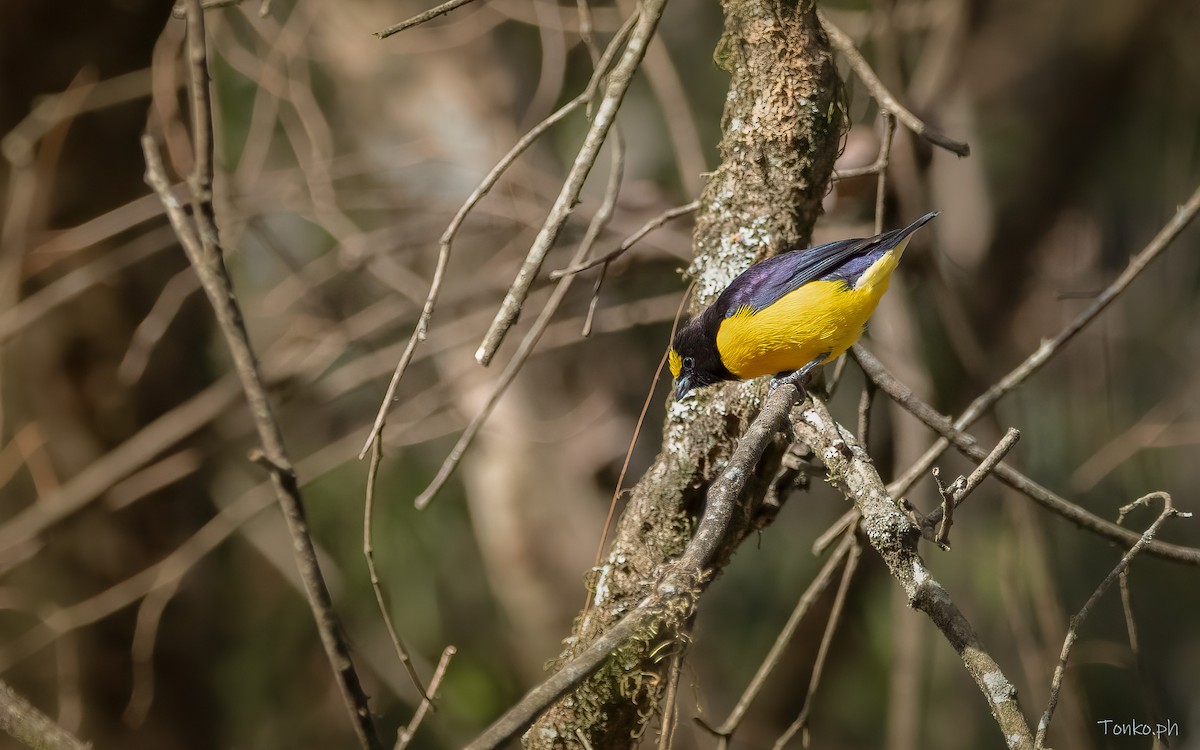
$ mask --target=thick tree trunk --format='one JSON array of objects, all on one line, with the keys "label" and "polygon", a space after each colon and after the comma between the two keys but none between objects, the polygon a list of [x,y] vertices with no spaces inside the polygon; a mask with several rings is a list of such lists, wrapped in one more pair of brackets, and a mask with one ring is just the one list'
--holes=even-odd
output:
[{"label": "thick tree trunk", "polygon": [[[811,3],[791,3],[778,0],[726,0],[726,28],[714,58],[732,76],[723,119],[722,162],[705,187],[694,237],[696,258],[690,270],[697,282],[691,308],[696,313],[753,261],[807,242],[828,184],[845,123],[842,85],[828,44]],[[594,603],[579,619],[563,659],[569,658],[607,629],[644,596],[657,568],[684,550],[709,486],[732,452],[737,439],[761,404],[762,386],[736,384],[710,390],[668,408],[661,453],[634,489],[605,563],[594,577]],[[529,748],[583,747],[582,737],[594,749],[634,745],[656,710],[665,685],[666,660],[655,660],[656,648],[675,637],[692,613],[679,611],[676,618],[626,644],[598,672],[548,710],[524,736]],[[743,498],[742,512],[734,520],[714,567],[721,568],[754,524],[755,516],[781,455],[782,443],[766,455]]]}]

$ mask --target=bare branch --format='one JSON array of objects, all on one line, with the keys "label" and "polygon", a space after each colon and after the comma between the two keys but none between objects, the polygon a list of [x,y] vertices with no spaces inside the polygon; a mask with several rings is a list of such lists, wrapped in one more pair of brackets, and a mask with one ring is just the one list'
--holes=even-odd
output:
[{"label": "bare branch", "polygon": [[831,44],[846,57],[848,63],[878,102],[880,107],[894,115],[899,121],[916,134],[932,143],[961,157],[969,156],[970,148],[968,144],[952,139],[927,125],[897,101],[855,47],[852,38],[830,21],[826,15],[818,9],[818,17],[830,38]]},{"label": "bare branch", "polygon": [[614,37],[597,63],[592,78],[584,92],[529,130],[495,165],[457,211],[439,240],[439,254],[427,298],[412,335],[397,364],[369,435],[359,455],[360,460],[365,457],[373,442],[377,441],[382,431],[400,382],[415,353],[416,347],[426,339],[429,325],[444,279],[451,253],[452,243],[467,216],[495,185],[516,159],[548,130],[583,104],[591,102],[603,76],[625,37],[632,30],[635,16],[631,16]]},{"label": "bare branch", "polygon": [[428,21],[450,12],[460,7],[468,4],[475,0],[448,0],[448,1],[397,24],[374,33],[377,38],[383,39],[405,30],[422,24]]},{"label": "bare branch", "polygon": [[[936,432],[963,454],[977,461],[983,461],[988,454],[973,437],[954,427],[949,418],[942,415],[917,397],[860,344],[856,344],[853,351],[865,373],[891,398]],[[992,470],[996,477],[1046,508],[1082,528],[1122,546],[1135,544],[1139,538],[1137,534],[1105,520],[1056,494],[1025,476],[1005,463],[1000,463]],[[1164,559],[1200,567],[1200,549],[1154,541],[1146,548],[1148,553]],[[891,492],[901,483],[899,479],[888,488]]]},{"label": "bare branch", "polygon": [[418,674],[407,649],[396,629],[386,604],[374,558],[373,541],[374,499],[379,467],[382,459],[382,441],[377,440],[372,445],[372,452],[366,486],[363,516],[364,520],[363,537],[363,552],[367,565],[371,585],[380,614],[394,649],[410,679],[424,702],[429,702],[431,698]]},{"label": "bare branch", "polygon": [[516,158],[552,126],[583,104],[586,100],[586,94],[581,94],[542,121],[523,136],[494,167],[459,209],[440,239],[438,256],[428,295],[409,341],[395,368],[371,430],[359,456],[360,461],[380,437],[401,379],[412,360],[417,346],[426,339],[429,325],[439,296],[450,257],[453,240],[467,216],[474,207],[491,189]]},{"label": "bare branch", "polygon": [[[472,419],[428,486],[414,501],[418,509],[425,508],[451,475],[496,405],[532,353],[573,282],[574,277],[568,276],[559,281],[546,305],[523,340],[512,360],[508,363],[480,412]],[[576,251],[573,261],[578,262],[586,258],[600,234],[607,225],[615,209],[624,169],[624,143],[618,131],[612,150],[612,164],[604,197]]]},{"label": "bare branch", "polygon": [[[845,603],[850,584],[856,571],[862,552],[862,546],[854,532],[848,534],[851,543],[840,583],[820,642],[802,707],[796,718],[774,744],[775,750],[782,750],[797,732],[807,733],[808,719],[815,694],[819,686],[833,636],[836,632]],[[805,739],[802,744],[807,747],[809,743]]]},{"label": "bare branch", "polygon": [[699,199],[689,203],[669,209],[652,219],[623,241],[614,249],[603,255],[585,262],[562,269],[552,271],[549,276],[554,281],[564,276],[578,273],[600,265],[607,265],[628,250],[651,232],[661,227],[669,221],[697,210],[700,204]]},{"label": "bare branch", "polygon": [[[890,163],[890,153],[894,137],[896,118],[889,110],[883,110],[880,115],[884,122],[884,131],[879,151],[875,161],[870,165],[835,171],[832,176],[833,181],[837,181],[874,174],[881,175],[885,173]],[[876,217],[877,224],[883,218],[882,213],[877,210]]]},{"label": "bare branch", "polygon": [[790,616],[777,635],[774,643],[728,716],[718,727],[711,727],[701,719],[697,718],[699,724],[720,738],[719,748],[726,747],[743,718],[764,685],[767,678],[778,664],[786,647],[790,643],[804,616],[831,583],[838,568],[846,560],[854,540],[854,530],[847,533],[843,531],[840,542],[796,603]]},{"label": "bare branch", "polygon": [[545,681],[530,691],[468,746],[466,750],[490,750],[510,740],[532,723],[538,714],[566,692],[586,679],[637,632],[656,630],[655,624],[668,616],[679,622],[685,621],[694,607],[696,585],[705,578],[704,570],[718,550],[741,493],[773,435],[782,428],[798,393],[794,385],[784,383],[769,395],[761,411],[744,433],[728,463],[709,489],[703,515],[692,538],[682,556],[660,577],[651,594]]},{"label": "bare branch", "polygon": [[508,331],[517,320],[529,291],[547,254],[559,235],[578,199],[580,192],[613,123],[625,94],[642,59],[664,9],[666,0],[646,0],[641,5],[638,19],[622,57],[608,76],[604,97],[594,116],[588,132],[558,196],[547,217],[475,356],[477,361],[484,366],[489,364]]},{"label": "bare branch", "polygon": [[192,217],[188,217],[171,191],[156,143],[148,134],[141,140],[147,167],[146,181],[159,196],[192,266],[196,269],[231,353],[262,447],[262,461],[269,469],[278,500],[292,538],[292,547],[320,636],[360,744],[371,750],[380,748],[366,697],[355,669],[309,535],[299,485],[273,412],[224,262],[212,209],[212,123],[203,11],[199,0],[187,1],[187,51],[191,75],[190,80],[195,168],[188,181],[191,188]]},{"label": "bare branch", "polygon": [[[1020,438],[1020,432],[1014,428],[1009,428],[1005,435],[970,475],[946,498],[942,506],[929,514],[922,522],[922,533],[928,538],[932,535],[935,542],[944,547],[948,545],[948,535],[951,524],[952,512],[983,480],[1007,454]],[[936,526],[936,533],[932,532]]]},{"label": "bare branch", "polygon": [[430,682],[428,692],[421,702],[411,721],[399,731],[397,740],[394,746],[394,750],[404,750],[411,741],[424,718],[433,706],[433,701],[437,696],[439,688],[448,668],[451,658],[458,652],[454,646],[447,646],[443,651]]},{"label": "bare branch", "polygon": [[1048,704],[1038,725],[1035,747],[1039,750],[1044,747],[1045,738],[1054,714],[1071,650],[1078,635],[1078,631],[1093,607],[1116,579],[1126,571],[1134,557],[1151,543],[1158,530],[1167,519],[1176,516],[1188,519],[1192,514],[1178,511],[1174,508],[1170,495],[1164,492],[1153,492],[1121,508],[1119,515],[1122,520],[1128,511],[1139,505],[1147,505],[1151,499],[1161,499],[1165,506],[1160,514],[1097,587],[1076,615],[1072,616],[1052,680]]},{"label": "bare branch", "polygon": [[86,750],[92,746],[78,739],[65,729],[43,714],[6,684],[0,680],[0,730],[31,748],[37,748],[47,750]]},{"label": "bare branch", "polygon": [[[1048,360],[1113,302],[1190,223],[1200,211],[1200,185],[1187,201],[1146,246],[1133,257],[1125,270],[1083,311],[1051,339],[1046,340],[1025,360],[974,400],[952,424],[954,430],[965,430],[1005,395],[1018,387],[1041,368]],[[904,476],[894,482],[897,494],[903,494],[926,472],[952,442],[944,437],[935,442]]]},{"label": "bare branch", "polygon": [[803,410],[792,422],[797,438],[808,444],[822,459],[829,473],[829,482],[851,500],[862,514],[866,536],[905,591],[911,606],[925,613],[953,646],[982,693],[1009,747],[1027,750],[1033,746],[1033,736],[1016,699],[1016,691],[995,660],[983,647],[972,627],[944,589],[932,576],[917,551],[918,529],[898,510],[865,450],[850,433],[833,420],[822,402],[814,400],[811,407]]}]

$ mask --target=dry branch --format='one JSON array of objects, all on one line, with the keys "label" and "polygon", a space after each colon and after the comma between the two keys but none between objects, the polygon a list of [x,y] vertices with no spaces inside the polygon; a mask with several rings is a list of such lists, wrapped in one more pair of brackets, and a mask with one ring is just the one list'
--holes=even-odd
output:
[{"label": "dry branch", "polygon": [[963,158],[971,153],[968,144],[952,139],[930,127],[902,105],[897,100],[874,72],[867,61],[855,47],[852,38],[830,21],[824,13],[818,12],[821,22],[835,48],[845,56],[851,67],[863,82],[876,100],[880,108],[890,113],[914,133],[930,142]]},{"label": "dry branch", "polygon": [[[678,559],[669,563],[645,597],[629,612],[579,654],[562,665],[554,675],[532,690],[468,746],[466,750],[490,750],[503,744],[527,727],[541,711],[591,675],[609,661],[618,669],[625,668],[623,661],[631,658],[640,661],[639,652],[644,645],[672,639],[674,631],[692,615],[702,583],[711,577],[709,568],[721,552],[739,503],[773,437],[785,426],[787,417],[799,393],[794,385],[784,383],[769,395],[762,409],[744,433],[728,463],[708,491],[705,510],[694,535]],[[550,735],[530,733],[529,744],[561,742],[563,734]]]},{"label": "dry branch", "polygon": [[0,730],[31,748],[42,750],[86,750],[91,747],[90,743],[84,743],[42,713],[3,682],[0,682]]},{"label": "dry branch", "polygon": [[203,12],[199,0],[189,0],[187,7],[187,54],[189,63],[194,171],[189,177],[192,213],[190,217],[172,193],[155,139],[147,135],[142,140],[147,182],[159,197],[190,261],[200,278],[232,356],[262,447],[259,462],[267,468],[293,542],[292,547],[321,639],[360,744],[372,750],[380,747],[367,701],[318,562],[305,517],[298,482],[264,386],[257,359],[250,342],[225,264],[212,207],[213,158],[212,119]]},{"label": "dry branch", "polygon": [[404,21],[382,30],[374,33],[380,40],[413,27],[420,25],[469,3],[474,0],[448,0],[448,1]]},{"label": "dry branch", "polygon": [[[906,386],[893,375],[859,343],[853,350],[866,375],[883,391],[898,404],[910,412],[963,454],[976,461],[985,461],[988,452],[979,445],[975,438],[956,428],[949,418],[939,413],[921,400]],[[1129,547],[1138,542],[1139,535],[1095,515],[1054,493],[1002,462],[996,465],[993,473],[999,479],[1044,507],[1082,528],[1121,546]],[[1146,553],[1165,559],[1200,567],[1200,549],[1192,548],[1153,540],[1146,549]]]},{"label": "dry branch", "polygon": [[[1128,266],[1095,300],[1052,338],[1044,340],[1037,350],[1015,368],[977,397],[951,425],[953,430],[965,430],[1004,396],[1019,387],[1124,292],[1128,287],[1178,236],[1200,212],[1200,185],[1146,246],[1131,258]],[[905,475],[893,483],[897,494],[904,494],[932,465],[951,444],[950,438],[943,436],[913,465]]]},{"label": "dry branch", "polygon": [[1032,749],[1034,738],[1017,701],[1015,689],[992,656],[984,649],[971,625],[944,589],[932,576],[918,553],[919,530],[897,507],[865,450],[850,433],[833,420],[822,402],[816,401],[793,421],[796,437],[810,446],[822,460],[829,473],[829,482],[851,500],[862,515],[861,525],[867,538],[883,559],[889,570],[905,590],[910,606],[925,613],[953,646],[982,693],[1009,748]]},{"label": "dry branch", "polygon": [[577,202],[581,191],[620,108],[622,100],[643,57],[663,12],[667,0],[645,0],[640,7],[637,21],[631,33],[623,55],[608,75],[603,98],[595,113],[583,143],[554,203],[517,274],[475,356],[480,365],[488,365],[511,327],[517,320],[528,294],[545,258],[565,224]]},{"label": "dry branch", "polygon": [[1035,746],[1039,750],[1044,747],[1045,739],[1057,705],[1071,650],[1078,636],[1079,629],[1088,616],[1091,610],[1115,580],[1124,575],[1135,556],[1151,543],[1155,535],[1168,518],[1175,517],[1188,518],[1193,514],[1181,512],[1174,508],[1170,495],[1164,492],[1155,492],[1140,498],[1120,509],[1119,520],[1123,520],[1125,515],[1136,506],[1149,504],[1152,499],[1162,500],[1164,507],[1159,515],[1096,588],[1077,614],[1071,617],[1051,684],[1050,696],[1046,708],[1038,725]]}]

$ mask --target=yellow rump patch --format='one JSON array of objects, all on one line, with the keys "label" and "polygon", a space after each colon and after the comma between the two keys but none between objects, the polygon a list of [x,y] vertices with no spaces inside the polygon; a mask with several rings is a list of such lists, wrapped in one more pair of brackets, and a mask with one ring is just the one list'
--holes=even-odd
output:
[{"label": "yellow rump patch", "polygon": [[786,295],[768,307],[755,313],[748,307],[741,308],[721,323],[716,336],[718,352],[724,365],[737,377],[746,379],[798,369],[825,353],[829,362],[842,354],[860,338],[864,327],[887,288],[897,261],[897,253],[889,252],[863,273],[852,288],[841,281],[813,281]]}]

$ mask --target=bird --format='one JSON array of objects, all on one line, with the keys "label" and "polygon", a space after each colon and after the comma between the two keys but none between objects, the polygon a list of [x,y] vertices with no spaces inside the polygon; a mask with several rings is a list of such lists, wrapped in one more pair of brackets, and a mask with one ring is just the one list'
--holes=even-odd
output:
[{"label": "bird", "polygon": [[867,238],[846,239],[808,248],[788,251],[756,263],[732,281],[710,306],[677,331],[668,354],[668,363],[675,382],[674,397],[679,401],[696,389],[726,381],[745,380],[773,374],[772,388],[786,380],[803,389],[803,379],[813,368],[838,358],[860,338],[913,234],[940,213],[934,210],[903,228]]}]

